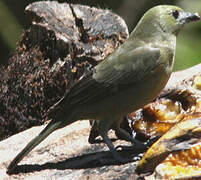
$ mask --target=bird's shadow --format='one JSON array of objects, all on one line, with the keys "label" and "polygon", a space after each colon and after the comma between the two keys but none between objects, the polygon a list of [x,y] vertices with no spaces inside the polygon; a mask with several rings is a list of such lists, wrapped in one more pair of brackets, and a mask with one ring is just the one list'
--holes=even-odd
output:
[{"label": "bird's shadow", "polygon": [[33,164],[31,165],[18,165],[15,169],[11,174],[27,173],[44,170],[49,169],[56,169],[60,170],[73,169],[84,169],[100,167],[107,165],[107,166],[112,165],[118,165],[125,164],[131,162],[137,161],[140,159],[139,154],[145,152],[145,150],[136,150],[128,148],[128,150],[126,146],[121,146],[126,149],[118,150],[119,155],[125,159],[125,161],[123,162],[119,162],[115,160],[112,156],[110,151],[104,151],[86,154],[79,156],[71,158],[69,158],[63,161],[57,162],[51,162],[40,165]]}]

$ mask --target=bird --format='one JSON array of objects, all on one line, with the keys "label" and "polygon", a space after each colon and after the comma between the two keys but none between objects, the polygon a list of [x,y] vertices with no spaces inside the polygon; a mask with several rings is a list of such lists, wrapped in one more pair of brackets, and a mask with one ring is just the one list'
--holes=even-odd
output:
[{"label": "bird", "polygon": [[185,24],[201,19],[198,14],[185,11],[179,7],[170,5],[158,5],[150,9],[145,13],[129,36],[129,38],[112,53],[85,75],[69,89],[61,99],[48,110],[47,117],[51,120],[47,126],[32,140],[27,145],[13,160],[9,165],[6,173],[11,174],[14,170],[19,162],[36,146],[54,131],[64,127],[79,120],[95,120],[97,123],[98,131],[106,145],[107,145],[114,159],[121,162],[122,159],[109,138],[107,133],[111,126],[127,140],[138,146],[142,144],[132,137],[124,130],[120,128],[120,124],[126,114],[130,113],[137,110],[155,99],[160,92],[165,86],[171,74],[174,62],[176,46],[176,37]]}]

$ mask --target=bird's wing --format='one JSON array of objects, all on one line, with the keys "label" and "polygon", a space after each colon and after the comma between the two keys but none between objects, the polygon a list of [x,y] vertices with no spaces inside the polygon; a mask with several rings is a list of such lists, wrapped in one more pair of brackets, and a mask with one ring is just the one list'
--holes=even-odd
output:
[{"label": "bird's wing", "polygon": [[118,91],[123,90],[123,88],[129,88],[129,85],[134,84],[146,78],[147,74],[155,68],[159,62],[160,53],[160,49],[158,48],[145,47],[141,47],[136,49],[125,54],[117,52],[115,55],[110,56],[105,60],[95,67],[91,72],[86,75],[74,85],[64,97],[57,103],[50,108],[49,114],[51,118],[51,114],[60,113],[56,112],[63,109],[73,108],[71,107],[78,106],[84,104],[89,104],[98,101],[102,100],[107,97],[110,96]]}]

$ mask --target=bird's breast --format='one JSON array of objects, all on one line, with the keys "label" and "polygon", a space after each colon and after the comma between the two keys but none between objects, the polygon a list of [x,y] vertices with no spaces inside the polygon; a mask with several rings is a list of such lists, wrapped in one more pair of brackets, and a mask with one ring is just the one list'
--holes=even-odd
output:
[{"label": "bird's breast", "polygon": [[[103,117],[112,116],[110,115],[122,116],[139,109],[153,100],[154,100],[166,84],[169,78],[170,74],[167,74],[164,69],[165,68],[163,65],[159,66],[152,72],[151,72],[143,79],[141,81],[135,82],[126,87],[119,87],[120,89],[113,94],[111,96],[96,102],[92,104],[89,105],[91,106],[82,107],[83,112],[86,116],[86,118],[96,119],[100,119]],[[88,112],[87,114],[85,113]]]},{"label": "bird's breast", "polygon": [[122,95],[119,95],[119,100],[117,104],[119,105],[119,109],[123,108],[122,109],[123,113],[126,114],[139,109],[140,108],[154,100],[160,92],[165,86],[170,76],[170,73],[168,73],[164,70],[167,69],[162,65],[158,67],[146,77],[139,82],[135,83],[129,88],[126,91],[125,89],[124,96],[122,91]]}]

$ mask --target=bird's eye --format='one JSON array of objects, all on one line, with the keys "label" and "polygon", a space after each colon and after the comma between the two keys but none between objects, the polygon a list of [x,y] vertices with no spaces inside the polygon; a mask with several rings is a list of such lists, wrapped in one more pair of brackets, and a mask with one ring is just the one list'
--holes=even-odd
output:
[{"label": "bird's eye", "polygon": [[173,17],[176,19],[177,19],[179,15],[179,11],[178,10],[174,10],[172,13]]}]

